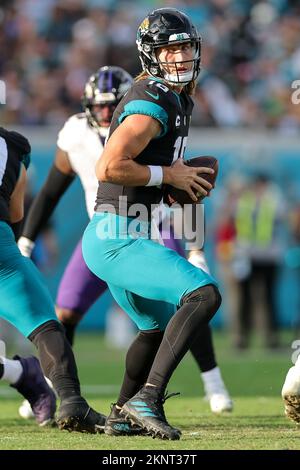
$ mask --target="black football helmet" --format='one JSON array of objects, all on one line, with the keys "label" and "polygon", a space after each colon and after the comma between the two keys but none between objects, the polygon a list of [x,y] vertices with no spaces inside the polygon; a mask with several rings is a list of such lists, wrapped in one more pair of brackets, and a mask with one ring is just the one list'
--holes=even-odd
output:
[{"label": "black football helmet", "polygon": [[[100,68],[97,72],[90,77],[85,86],[84,93],[82,99],[82,105],[90,125],[99,131],[105,121],[105,126],[111,120],[114,109],[133,83],[133,77],[123,69],[121,67],[113,66],[105,66]],[[111,112],[105,115],[101,111],[101,107],[106,108],[109,106]],[[100,110],[96,112],[94,108],[95,106],[99,106]]]},{"label": "black football helmet", "polygon": [[[190,82],[196,79],[200,72],[201,54],[201,38],[188,16],[176,9],[172,8],[161,8],[153,11],[146,17],[138,28],[136,41],[143,70],[155,77],[160,77],[170,84],[175,84],[186,85]],[[184,73],[179,73],[177,66],[178,62],[174,62],[176,73],[170,74],[165,70],[164,65],[170,65],[170,62],[163,62],[159,61],[156,54],[156,50],[161,47],[181,43],[191,43],[194,51],[193,67],[191,71]]]}]

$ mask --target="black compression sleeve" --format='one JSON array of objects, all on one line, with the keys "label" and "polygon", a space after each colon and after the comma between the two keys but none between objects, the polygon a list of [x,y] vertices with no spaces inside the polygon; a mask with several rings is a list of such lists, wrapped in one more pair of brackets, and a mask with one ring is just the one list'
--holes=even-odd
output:
[{"label": "black compression sleeve", "polygon": [[57,321],[49,320],[36,328],[28,337],[38,349],[41,365],[44,373],[51,381],[60,398],[63,399],[80,395],[80,385],[75,360],[72,349],[65,337],[62,325]]},{"label": "black compression sleeve", "polygon": [[74,179],[75,175],[68,175],[63,173],[54,165],[53,165],[43,186],[35,198],[28,213],[22,235],[33,241],[36,239],[38,235],[49,219],[61,196],[62,196]]},{"label": "black compression sleeve", "polygon": [[164,332],[155,330],[151,330],[147,331],[140,331],[131,345],[128,350],[126,358],[126,369],[119,397],[117,403],[119,406],[123,406],[125,402],[135,395],[144,384],[151,368],[154,359],[163,337]]}]

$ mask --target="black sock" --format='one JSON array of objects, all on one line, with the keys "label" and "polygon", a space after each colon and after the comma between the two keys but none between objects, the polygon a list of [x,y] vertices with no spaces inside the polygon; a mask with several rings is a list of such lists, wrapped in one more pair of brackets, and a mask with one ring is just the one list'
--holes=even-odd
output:
[{"label": "black sock", "polygon": [[201,330],[205,328],[220,306],[221,301],[221,297],[217,288],[211,284],[203,287],[199,288],[187,295],[182,300],[182,305],[168,323],[163,339],[159,348],[148,377],[147,382],[156,386],[163,392],[173,372],[190,347],[197,335],[201,334]]},{"label": "black sock", "polygon": [[217,365],[214,350],[212,337],[212,333],[211,329],[209,325],[203,325],[194,339],[190,347],[190,350],[202,373],[214,369]]},{"label": "black sock", "polygon": [[51,320],[43,324],[33,331],[29,337],[39,351],[39,356],[44,375],[50,379],[59,396],[62,400],[69,397],[80,395],[80,385],[78,377],[76,365],[72,349],[66,338],[62,327],[58,321]]},{"label": "black sock", "polygon": [[0,379],[1,379],[4,373],[4,366],[1,362],[0,364]]},{"label": "black sock", "polygon": [[150,331],[143,331],[139,332],[129,349],[126,356],[126,369],[119,397],[117,403],[118,406],[123,406],[123,404],[136,394],[144,384],[151,368],[153,361],[163,337],[163,332],[159,331]]},{"label": "black sock", "polygon": [[77,324],[72,324],[61,322],[65,330],[65,334],[68,341],[71,346],[73,346],[74,342],[74,337]]}]

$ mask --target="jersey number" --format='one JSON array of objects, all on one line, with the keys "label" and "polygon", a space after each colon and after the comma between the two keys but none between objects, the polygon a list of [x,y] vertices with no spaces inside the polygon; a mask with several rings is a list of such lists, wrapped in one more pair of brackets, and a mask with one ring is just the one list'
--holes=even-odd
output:
[{"label": "jersey number", "polygon": [[149,81],[149,85],[153,85],[153,84],[157,86],[159,88],[166,93],[169,91],[169,88],[161,83],[154,80],[150,80],[152,81]]},{"label": "jersey number", "polygon": [[183,137],[179,136],[176,140],[175,142],[174,149],[173,161],[171,162],[173,163],[179,158],[183,158],[187,143],[187,136]]}]

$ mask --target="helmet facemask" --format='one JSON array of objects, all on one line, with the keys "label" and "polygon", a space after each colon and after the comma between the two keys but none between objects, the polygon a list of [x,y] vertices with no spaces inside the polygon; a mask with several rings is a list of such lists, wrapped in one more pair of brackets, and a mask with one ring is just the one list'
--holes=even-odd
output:
[{"label": "helmet facemask", "polygon": [[115,100],[107,102],[103,101],[99,103],[94,103],[89,107],[89,111],[90,117],[94,124],[94,126],[105,127],[103,128],[109,127],[112,119],[113,113],[119,102],[118,100]]},{"label": "helmet facemask", "polygon": [[[159,59],[159,48],[155,48],[155,53],[160,75],[168,84],[173,85],[180,85],[184,86],[196,79],[199,73],[200,69],[200,49],[199,44],[196,44],[196,41],[187,41],[183,43],[181,42],[176,44],[180,45],[188,43],[191,44],[192,55],[191,59],[172,62],[170,61],[163,61]],[[170,46],[174,44],[170,43],[167,45]]]},{"label": "helmet facemask", "polygon": [[129,89],[133,82],[133,78],[124,70],[119,67],[113,66],[106,66],[99,69],[96,74],[92,75],[86,84],[82,101],[82,105],[88,120],[89,125],[98,131],[101,136],[106,137],[113,115],[114,110],[128,89]]}]

